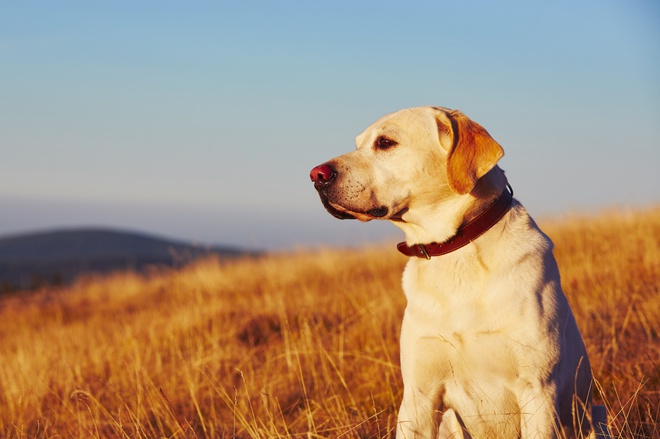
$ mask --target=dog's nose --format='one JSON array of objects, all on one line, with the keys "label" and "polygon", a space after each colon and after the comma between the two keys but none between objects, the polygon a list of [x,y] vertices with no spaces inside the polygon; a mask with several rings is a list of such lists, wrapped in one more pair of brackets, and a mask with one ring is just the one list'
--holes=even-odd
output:
[{"label": "dog's nose", "polygon": [[336,176],[336,172],[333,168],[326,164],[324,164],[316,167],[311,170],[310,174],[310,178],[313,182],[318,183],[328,183],[332,181]]}]

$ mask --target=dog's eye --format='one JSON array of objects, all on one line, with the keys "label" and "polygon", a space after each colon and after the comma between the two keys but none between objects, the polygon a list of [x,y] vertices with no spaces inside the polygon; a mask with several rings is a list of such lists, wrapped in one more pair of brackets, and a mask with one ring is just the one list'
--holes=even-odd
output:
[{"label": "dog's eye", "polygon": [[383,136],[379,136],[376,140],[374,144],[375,147],[382,150],[390,148],[398,144],[397,143],[396,141]]}]

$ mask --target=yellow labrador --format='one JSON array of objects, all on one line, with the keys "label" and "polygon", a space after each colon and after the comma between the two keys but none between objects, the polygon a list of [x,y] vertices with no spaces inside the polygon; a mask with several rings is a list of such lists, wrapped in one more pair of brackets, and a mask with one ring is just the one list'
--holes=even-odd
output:
[{"label": "yellow labrador", "polygon": [[506,177],[496,163],[504,155],[501,146],[480,126],[458,111],[431,106],[402,110],[379,119],[356,138],[357,149],[314,168],[310,175],[326,209],[337,218],[358,220],[387,219],[405,232],[405,242],[399,244],[399,250],[411,257],[402,276],[407,303],[401,330],[401,367],[405,389],[398,417],[397,438],[567,438],[606,436],[604,410],[596,410],[599,420],[593,420],[591,403],[592,375],[583,341],[560,284],[560,277],[549,238],[543,234],[508,188]]}]

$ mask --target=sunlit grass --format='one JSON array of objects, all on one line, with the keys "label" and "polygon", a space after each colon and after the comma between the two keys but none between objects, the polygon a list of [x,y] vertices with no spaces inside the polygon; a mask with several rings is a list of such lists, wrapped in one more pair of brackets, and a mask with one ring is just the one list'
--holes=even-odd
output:
[{"label": "sunlit grass", "polygon": [[[126,272],[103,278],[82,280],[70,287],[5,297],[0,302],[0,435],[21,438],[143,438],[166,437],[218,438],[305,437],[377,438],[394,437],[401,386],[398,355],[398,334],[405,301],[399,283],[405,260],[390,244],[355,250],[321,249],[227,262],[209,259],[178,271],[154,271],[144,278]],[[617,438],[660,438],[660,208],[633,212],[613,212],[540,223],[553,240],[564,287],[582,331],[597,382],[597,399],[608,406],[611,430]]]}]

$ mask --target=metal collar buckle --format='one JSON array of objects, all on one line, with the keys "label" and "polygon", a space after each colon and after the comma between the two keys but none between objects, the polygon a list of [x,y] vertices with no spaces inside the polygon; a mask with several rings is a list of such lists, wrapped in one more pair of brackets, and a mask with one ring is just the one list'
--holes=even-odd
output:
[{"label": "metal collar buckle", "polygon": [[424,244],[417,244],[417,247],[419,250],[420,257],[424,257],[428,260],[432,259],[431,258]]}]

